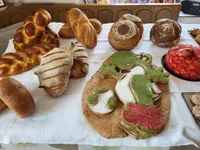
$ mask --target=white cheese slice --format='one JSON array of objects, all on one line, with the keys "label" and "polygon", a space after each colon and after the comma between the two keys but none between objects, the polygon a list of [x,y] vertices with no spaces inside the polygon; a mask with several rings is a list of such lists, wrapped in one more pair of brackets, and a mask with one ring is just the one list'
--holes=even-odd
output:
[{"label": "white cheese slice", "polygon": [[89,105],[90,109],[94,112],[98,114],[106,114],[112,112],[112,110],[107,108],[107,106],[106,106],[108,102],[109,98],[113,96],[113,92],[110,90],[108,90],[108,91],[102,94],[100,94],[99,93],[98,102],[95,106]]},{"label": "white cheese slice", "polygon": [[136,67],[132,68],[130,72],[126,74],[126,76],[122,79],[118,81],[115,87],[115,91],[116,91],[118,97],[122,103],[126,104],[130,102],[131,102],[135,103],[136,101],[132,92],[129,86],[130,81],[133,75],[144,74],[145,74],[145,71],[143,67],[141,66],[134,66]]}]

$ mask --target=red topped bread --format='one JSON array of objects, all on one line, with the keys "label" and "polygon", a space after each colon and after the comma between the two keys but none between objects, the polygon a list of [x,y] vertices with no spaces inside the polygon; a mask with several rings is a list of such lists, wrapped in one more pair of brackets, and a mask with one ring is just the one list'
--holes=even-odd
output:
[{"label": "red topped bread", "polygon": [[177,75],[185,79],[192,80],[200,80],[200,48],[192,46],[193,45],[180,44],[182,45],[178,45],[171,48],[166,55],[165,60],[166,67]]}]

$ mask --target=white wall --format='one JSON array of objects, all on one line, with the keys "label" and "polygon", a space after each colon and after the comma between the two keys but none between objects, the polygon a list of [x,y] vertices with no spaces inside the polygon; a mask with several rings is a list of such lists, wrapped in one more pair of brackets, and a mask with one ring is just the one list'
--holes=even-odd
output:
[{"label": "white wall", "polygon": [[[84,0],[17,0],[15,1],[19,1],[23,3],[84,3]],[[16,0],[5,0],[5,2],[13,3],[12,2]]]}]

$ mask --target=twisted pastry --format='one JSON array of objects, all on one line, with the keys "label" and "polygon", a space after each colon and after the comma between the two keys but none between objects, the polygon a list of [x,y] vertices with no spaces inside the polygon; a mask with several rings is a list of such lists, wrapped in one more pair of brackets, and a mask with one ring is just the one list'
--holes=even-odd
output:
[{"label": "twisted pastry", "polygon": [[38,9],[34,15],[35,16],[28,16],[24,21],[24,26],[18,29],[15,34],[14,37],[13,43],[16,50],[19,51],[24,50],[25,48],[34,44],[38,41],[38,37],[43,33],[46,27],[51,21],[51,17],[49,13],[46,10],[42,9]]},{"label": "twisted pastry", "polygon": [[44,33],[41,37],[39,44],[36,44],[23,50],[24,51],[19,51],[15,53],[7,53],[0,57],[0,77],[15,75],[20,74],[31,69],[37,65],[41,64],[40,63],[40,56],[44,55],[45,54],[51,50],[56,47],[59,47],[59,43],[58,36],[48,29],[48,31]]}]

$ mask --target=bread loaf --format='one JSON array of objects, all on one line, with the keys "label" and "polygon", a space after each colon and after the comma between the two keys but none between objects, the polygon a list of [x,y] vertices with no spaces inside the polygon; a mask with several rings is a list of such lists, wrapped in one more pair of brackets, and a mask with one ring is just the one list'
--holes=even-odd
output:
[{"label": "bread loaf", "polygon": [[68,49],[71,50],[73,53],[74,61],[71,71],[70,77],[73,78],[80,78],[85,76],[88,72],[88,67],[89,65],[88,60],[88,56],[87,52],[83,46],[78,42],[74,42],[76,43],[72,43],[70,48]]},{"label": "bread loaf", "polygon": [[25,49],[25,48],[34,44],[37,42],[39,35],[41,35],[44,31],[46,27],[51,21],[51,17],[49,13],[46,10],[42,9],[38,9],[34,15],[35,16],[29,16],[26,18],[24,22],[24,26],[20,28],[17,30],[15,36],[14,34],[14,38],[13,42],[14,46],[17,51],[21,51]]},{"label": "bread loaf", "polygon": [[40,57],[51,50],[56,47],[59,47],[59,41],[58,36],[48,29],[48,31],[43,34],[40,40],[40,44],[36,44],[23,50],[24,51],[19,51],[15,53],[7,53],[2,56],[0,56],[0,77],[15,75],[20,74],[31,69],[40,63]]},{"label": "bread loaf", "polygon": [[65,51],[62,49],[55,48],[55,49],[46,54],[41,57],[41,63],[39,67],[35,72],[36,75],[38,75],[40,82],[40,83],[39,87],[44,89],[47,93],[53,97],[55,97],[63,95],[65,91],[68,84],[69,79],[70,75],[71,68],[73,64],[73,53],[70,51]]},{"label": "bread loaf", "polygon": [[35,104],[33,99],[31,95],[27,89],[19,82],[14,79],[7,77],[6,77],[1,80],[0,81],[0,98],[11,110],[15,112],[18,117],[23,118],[28,116],[34,112],[35,108]]},{"label": "bread loaf", "polygon": [[[61,28],[58,33],[59,36],[63,38],[73,38],[75,37],[72,29],[69,23],[65,23]],[[95,29],[98,35],[102,30],[102,25],[100,21],[96,19],[92,18],[94,19],[89,19],[90,22]]]},{"label": "bread loaf", "polygon": [[181,27],[178,22],[175,21],[170,19],[161,19],[157,21],[156,22],[153,26],[150,33],[150,40],[156,45],[162,47],[171,47],[175,45],[179,42],[181,33],[182,31]]},{"label": "bread loaf", "polygon": [[80,9],[76,8],[72,8],[67,14],[67,21],[70,25],[72,28],[74,34],[78,41],[82,44],[87,48],[94,48],[96,46],[97,42],[97,34],[94,28],[90,22],[88,18]]}]

